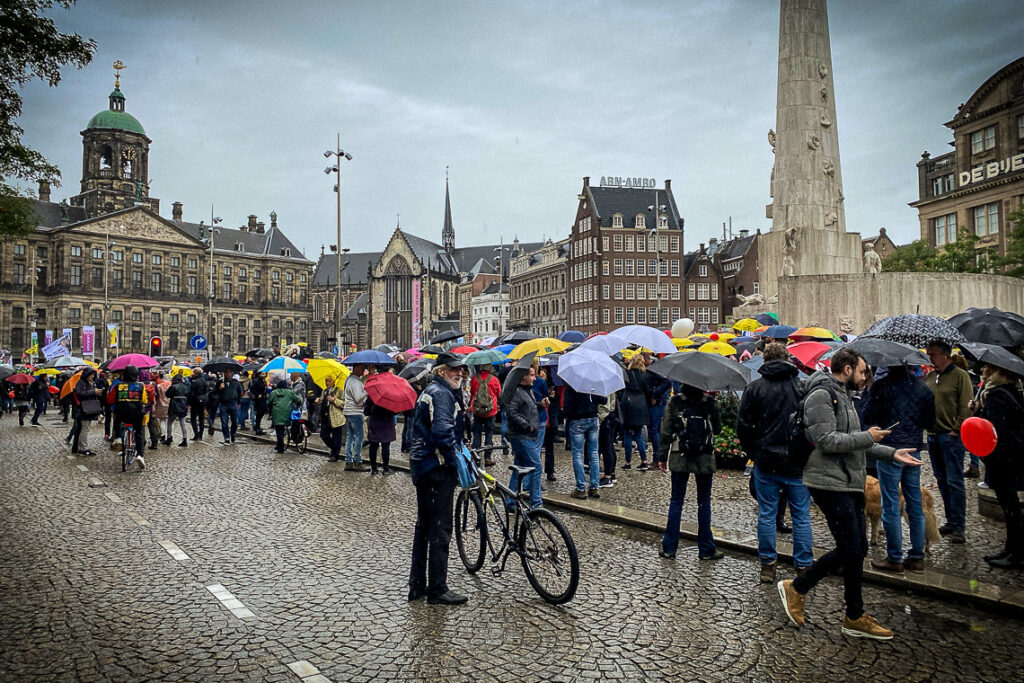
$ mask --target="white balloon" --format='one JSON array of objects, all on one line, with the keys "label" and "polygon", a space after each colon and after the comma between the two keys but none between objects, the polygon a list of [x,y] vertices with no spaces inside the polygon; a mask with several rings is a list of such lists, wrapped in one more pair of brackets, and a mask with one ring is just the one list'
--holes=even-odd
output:
[{"label": "white balloon", "polygon": [[676,321],[672,326],[671,330],[673,338],[683,338],[689,336],[692,332],[694,328],[694,322],[688,318],[683,318]]}]

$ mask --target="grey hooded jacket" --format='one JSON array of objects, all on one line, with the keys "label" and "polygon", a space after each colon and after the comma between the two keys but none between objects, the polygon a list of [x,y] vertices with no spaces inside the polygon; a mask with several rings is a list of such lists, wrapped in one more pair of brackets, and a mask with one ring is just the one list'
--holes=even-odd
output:
[{"label": "grey hooded jacket", "polygon": [[[817,371],[806,381],[807,392],[804,405],[807,437],[815,446],[804,469],[803,482],[809,488],[860,493],[864,494],[866,479],[866,454],[890,462],[895,452],[893,448],[874,443],[869,432],[861,430],[860,420],[846,388],[829,373]],[[823,388],[827,383],[831,383],[837,401],[835,408],[828,391]]]}]

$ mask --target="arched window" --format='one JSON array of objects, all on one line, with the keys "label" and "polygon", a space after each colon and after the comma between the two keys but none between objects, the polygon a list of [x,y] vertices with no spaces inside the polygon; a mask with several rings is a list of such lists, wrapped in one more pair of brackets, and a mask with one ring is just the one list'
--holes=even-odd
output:
[{"label": "arched window", "polygon": [[635,218],[635,228],[646,228],[646,220],[644,214],[637,214]]},{"label": "arched window", "polygon": [[100,149],[99,164],[99,170],[109,170],[112,166],[112,158],[113,156],[112,151],[109,145],[105,145]]},{"label": "arched window", "polygon": [[314,321],[318,322],[322,320],[323,312],[323,299],[319,296],[315,296],[313,302],[313,307]]}]

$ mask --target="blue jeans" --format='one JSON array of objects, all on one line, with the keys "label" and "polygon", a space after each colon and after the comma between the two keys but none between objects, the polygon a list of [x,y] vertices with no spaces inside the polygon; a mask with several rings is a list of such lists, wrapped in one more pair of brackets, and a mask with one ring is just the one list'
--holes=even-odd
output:
[{"label": "blue jeans", "polygon": [[920,485],[920,468],[879,460],[877,464],[878,478],[880,486],[883,527],[885,531],[887,548],[887,557],[892,562],[903,562],[902,539],[902,529],[899,498],[901,486],[910,528],[911,549],[906,559],[923,559],[925,542],[925,520],[923,512]]},{"label": "blue jeans", "polygon": [[[531,508],[542,505],[541,486],[541,466],[540,451],[536,439],[520,438],[514,438],[510,439],[514,465],[521,467],[534,467],[534,471],[524,477],[523,482],[523,490],[529,492]],[[510,479],[509,488],[516,492],[518,484],[518,474],[513,472]]]},{"label": "blue jeans", "polygon": [[220,414],[221,427],[224,441],[229,441],[233,440],[237,427],[237,423],[238,405],[222,404]]},{"label": "blue jeans", "polygon": [[546,425],[542,423],[539,425],[536,443],[536,448],[539,459],[544,451],[546,432]]},{"label": "blue jeans", "polygon": [[[703,557],[714,555],[716,548],[711,529],[711,508],[710,499],[713,474],[694,474],[697,490],[698,544],[699,555]],[[671,475],[671,495],[666,528],[662,544],[663,551],[673,556],[677,551],[679,543],[681,515],[690,473],[674,472]]]},{"label": "blue jeans", "polygon": [[660,446],[660,432],[666,405],[661,403],[649,407],[648,435],[651,448],[652,460],[656,460]]},{"label": "blue jeans", "polygon": [[584,491],[587,487],[583,465],[584,449],[588,458],[589,468],[590,488],[595,489],[599,488],[599,475],[600,471],[598,442],[599,424],[597,417],[572,420],[570,428],[570,436],[572,444],[572,459],[576,485],[577,490]]},{"label": "blue jeans", "polygon": [[363,425],[365,416],[361,414],[345,415],[346,421],[347,439],[345,449],[345,459],[346,463],[362,463],[362,457],[361,453],[364,437]]},{"label": "blue jeans", "polygon": [[632,446],[635,441],[642,462],[646,462],[647,458],[646,453],[646,443],[643,436],[642,427],[624,427],[623,432],[623,441],[625,456],[625,462],[630,464],[632,455]]},{"label": "blue jeans", "polygon": [[[472,426],[472,447],[477,450],[481,445],[492,446],[492,437],[495,425],[495,416],[486,417],[482,417],[474,415]],[[491,460],[493,452],[489,452],[485,457]]]},{"label": "blue jeans", "polygon": [[793,546],[794,566],[798,568],[809,567],[814,561],[811,523],[809,514],[810,502],[810,494],[800,478],[789,478],[763,472],[756,464],[753,473],[758,504],[758,520],[757,524],[758,552],[762,564],[769,564],[777,560],[776,541],[778,508],[780,500],[780,492],[784,490],[789,501],[793,530]]},{"label": "blue jeans", "polygon": [[241,427],[245,427],[247,423],[251,418],[254,422],[254,417],[251,416],[252,410],[252,403],[250,398],[242,398],[238,410],[238,422]]},{"label": "blue jeans", "polygon": [[966,502],[965,483],[963,474],[965,453],[963,445],[959,437],[947,434],[932,435],[928,434],[927,440],[931,464],[941,495],[946,518],[946,524],[954,530],[963,531],[965,527],[966,511]]}]

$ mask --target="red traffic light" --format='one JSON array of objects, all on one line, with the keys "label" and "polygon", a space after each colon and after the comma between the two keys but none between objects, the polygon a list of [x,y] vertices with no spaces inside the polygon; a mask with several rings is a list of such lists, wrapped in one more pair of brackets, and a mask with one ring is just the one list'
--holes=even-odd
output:
[{"label": "red traffic light", "polygon": [[162,338],[158,336],[151,337],[150,346],[150,356],[157,356],[161,354],[162,344]]}]

